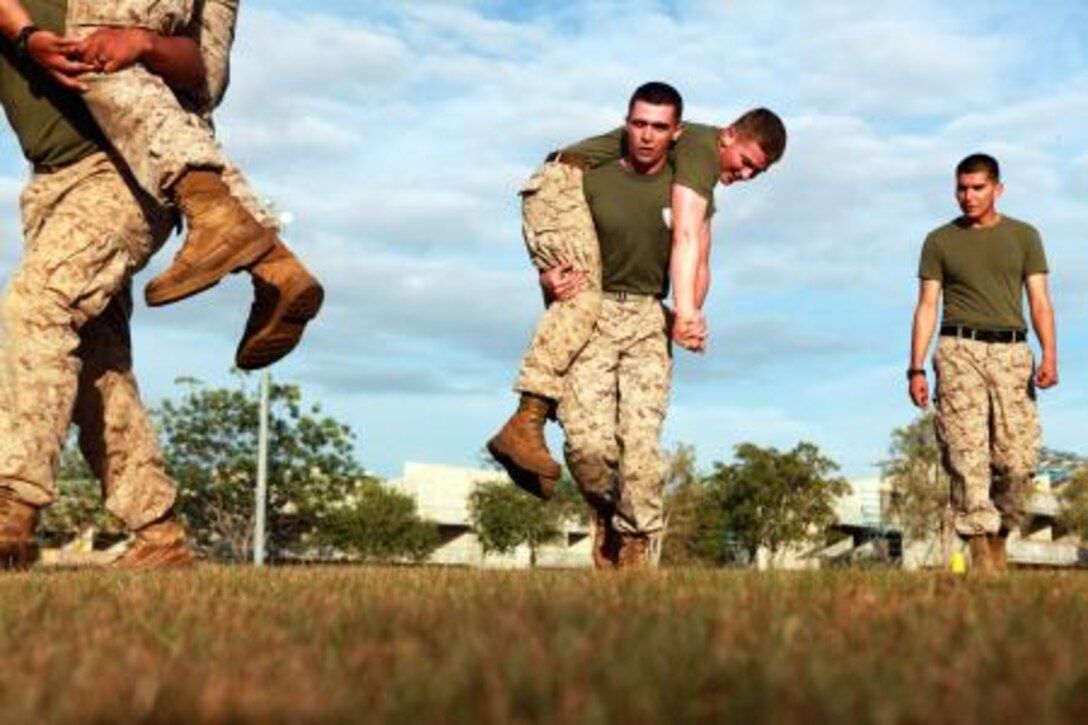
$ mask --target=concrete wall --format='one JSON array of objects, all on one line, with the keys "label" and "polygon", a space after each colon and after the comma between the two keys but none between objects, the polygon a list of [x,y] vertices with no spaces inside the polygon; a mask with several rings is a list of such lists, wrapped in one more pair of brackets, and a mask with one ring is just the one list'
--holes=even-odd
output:
[{"label": "concrete wall", "polygon": [[[444,542],[427,561],[438,564],[491,568],[526,568],[530,566],[530,550],[524,544],[510,554],[502,555],[492,553],[485,555],[469,521],[468,498],[475,485],[485,482],[499,480],[514,485],[502,471],[410,462],[405,465],[403,476],[389,484],[415,498],[420,515],[439,524]],[[592,566],[590,533],[584,523],[569,521],[564,524],[565,531],[558,541],[541,546],[537,553],[537,566],[551,568],[580,568]]]}]

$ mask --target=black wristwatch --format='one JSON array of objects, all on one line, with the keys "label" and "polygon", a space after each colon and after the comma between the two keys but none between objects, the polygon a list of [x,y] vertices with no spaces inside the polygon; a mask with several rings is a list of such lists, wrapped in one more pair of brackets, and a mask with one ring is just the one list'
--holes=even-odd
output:
[{"label": "black wristwatch", "polygon": [[910,380],[917,376],[926,376],[926,370],[923,368],[908,368],[906,372],[907,379]]},{"label": "black wristwatch", "polygon": [[33,24],[28,24],[21,29],[13,41],[14,50],[17,57],[23,60],[29,60],[30,58],[28,47],[29,38],[35,33],[42,29]]}]

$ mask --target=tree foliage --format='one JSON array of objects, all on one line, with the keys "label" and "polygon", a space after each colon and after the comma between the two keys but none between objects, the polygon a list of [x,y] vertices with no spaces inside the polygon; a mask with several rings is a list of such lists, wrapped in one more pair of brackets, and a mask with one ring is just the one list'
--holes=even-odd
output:
[{"label": "tree foliage", "polygon": [[1048,450],[1044,450],[1041,463],[1041,468],[1060,480],[1055,482],[1061,484],[1058,489],[1061,511],[1058,521],[1061,527],[1084,540],[1088,540],[1088,458],[1070,453]]},{"label": "tree foliage", "polygon": [[833,475],[839,467],[811,443],[801,442],[791,450],[783,452],[746,443],[736,446],[733,464],[716,463],[713,472],[706,480],[705,504],[699,509],[699,546],[704,556],[722,563],[728,562],[730,546],[738,546],[751,561],[755,559],[758,549],[765,546],[772,560],[785,546],[810,540],[835,521],[834,499],[850,490],[846,480]]},{"label": "tree foliage", "polygon": [[427,557],[440,543],[439,528],[433,523],[419,518],[415,501],[411,496],[390,488],[373,479],[361,479],[344,503],[330,507],[319,533],[319,540],[337,550],[352,554],[366,561],[382,561],[404,559],[419,561]]},{"label": "tree foliage", "polygon": [[883,476],[891,485],[890,513],[908,538],[923,539],[938,535],[947,510],[949,498],[948,482],[942,475],[935,423],[935,414],[929,411],[906,426],[892,431],[888,459],[880,464]]},{"label": "tree foliage", "polygon": [[77,447],[74,435],[62,451],[57,480],[58,496],[56,502],[42,510],[38,531],[40,537],[50,546],[61,546],[78,537],[89,534],[99,541],[115,542],[128,536],[122,524],[105,509],[101,486],[85,462]]},{"label": "tree foliage", "polygon": [[563,521],[571,519],[585,518],[589,511],[568,476],[560,480],[552,500],[542,502],[517,488],[504,478],[480,482],[469,495],[468,505],[470,520],[485,553],[510,553],[523,543],[529,547],[531,565],[536,565],[538,547],[561,536]]},{"label": "tree foliage", "polygon": [[[254,521],[259,403],[257,387],[244,377],[236,389],[207,388],[195,383],[179,401],[166,401],[155,411],[169,471],[179,485],[179,508],[199,547],[219,558],[241,560],[250,557]],[[270,558],[299,553],[311,544],[330,503],[345,500],[365,475],[354,458],[354,437],[348,426],[322,414],[319,404],[304,407],[298,386],[274,384],[270,388],[268,485],[269,499],[268,522]]]},{"label": "tree foliage", "polygon": [[705,503],[706,491],[703,478],[697,470],[695,449],[690,444],[678,443],[673,450],[666,452],[667,461],[665,495],[666,526],[662,548],[661,563],[666,566],[689,566],[715,562],[713,557],[707,555],[707,550],[714,547],[701,545],[701,538],[704,532],[700,525],[700,511]]},{"label": "tree foliage", "polygon": [[1088,467],[1088,458],[1076,453],[1043,447],[1036,469],[1041,473],[1045,473],[1049,478],[1052,485],[1058,486],[1075,477]]}]

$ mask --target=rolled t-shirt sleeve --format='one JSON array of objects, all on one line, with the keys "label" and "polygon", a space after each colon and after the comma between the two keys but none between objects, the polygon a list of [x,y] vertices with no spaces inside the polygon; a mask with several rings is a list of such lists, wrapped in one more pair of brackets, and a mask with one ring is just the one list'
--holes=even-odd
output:
[{"label": "rolled t-shirt sleeve", "polygon": [[562,152],[579,154],[585,157],[590,168],[594,168],[621,158],[624,152],[624,131],[621,127],[604,134],[588,138],[563,148]]},{"label": "rolled t-shirt sleeve", "polygon": [[930,234],[925,240],[920,258],[918,274],[919,278],[927,280],[943,281],[943,268],[940,247],[938,240],[934,235]]},{"label": "rolled t-shirt sleeve", "polygon": [[1025,277],[1035,274],[1043,274],[1048,273],[1048,266],[1041,238],[1038,232],[1032,228],[1026,238],[1024,271]]},{"label": "rolled t-shirt sleeve", "polygon": [[673,152],[674,170],[674,183],[689,188],[712,203],[714,188],[718,182],[721,170],[717,147],[720,130],[714,127],[697,124],[689,124],[676,144]]}]

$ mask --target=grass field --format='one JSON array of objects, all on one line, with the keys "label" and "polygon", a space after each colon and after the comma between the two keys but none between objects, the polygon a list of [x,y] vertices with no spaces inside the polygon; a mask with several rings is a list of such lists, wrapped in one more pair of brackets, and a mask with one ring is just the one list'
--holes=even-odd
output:
[{"label": "grass field", "polygon": [[444,722],[1088,722],[1088,575],[1019,572],[993,581],[971,581],[942,575],[871,572],[780,573],[670,571],[599,577],[590,572],[489,572],[431,569],[329,568],[265,569],[203,567],[191,572],[139,575],[84,571],[11,574],[0,577],[0,719],[4,722],[279,721]]}]

